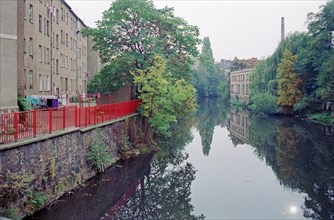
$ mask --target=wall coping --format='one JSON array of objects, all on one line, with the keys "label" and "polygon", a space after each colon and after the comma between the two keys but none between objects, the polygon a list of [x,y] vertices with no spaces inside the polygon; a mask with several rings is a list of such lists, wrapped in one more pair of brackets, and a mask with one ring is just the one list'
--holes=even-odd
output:
[{"label": "wall coping", "polygon": [[51,134],[44,134],[37,136],[35,137],[37,138],[32,138],[22,139],[16,142],[7,143],[3,144],[0,145],[0,151],[3,151],[23,146],[24,145],[32,144],[38,142],[44,141],[53,138],[71,133],[80,131],[80,132],[84,133],[97,128],[102,127],[119,122],[132,117],[139,115],[139,113],[135,113],[130,115],[129,115],[110,121],[105,122],[100,124],[90,125],[89,127],[71,128],[61,131],[56,132]]}]

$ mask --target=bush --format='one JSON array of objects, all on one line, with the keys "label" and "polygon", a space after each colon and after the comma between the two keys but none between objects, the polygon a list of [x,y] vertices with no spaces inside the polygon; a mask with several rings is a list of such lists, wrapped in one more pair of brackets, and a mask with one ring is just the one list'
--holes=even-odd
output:
[{"label": "bush", "polygon": [[326,124],[333,124],[334,122],[334,117],[332,117],[330,112],[325,112],[321,113],[318,113],[309,115],[308,118],[310,118],[310,119],[315,121],[318,122]]},{"label": "bush", "polygon": [[251,101],[252,99],[252,103],[249,107],[252,111],[257,112],[272,113],[276,113],[280,111],[279,106],[278,108],[276,97],[271,94],[272,93],[256,93],[252,96]]},{"label": "bush", "polygon": [[30,104],[30,103],[27,102],[25,98],[18,96],[17,98],[17,102],[19,109],[19,111],[25,111],[32,110],[32,108]]},{"label": "bush", "polygon": [[88,160],[92,162],[94,168],[99,172],[104,172],[107,167],[115,163],[117,161],[110,154],[108,149],[109,147],[107,143],[107,139],[101,131],[102,130],[98,129],[93,132],[93,137],[91,149],[88,153]]}]

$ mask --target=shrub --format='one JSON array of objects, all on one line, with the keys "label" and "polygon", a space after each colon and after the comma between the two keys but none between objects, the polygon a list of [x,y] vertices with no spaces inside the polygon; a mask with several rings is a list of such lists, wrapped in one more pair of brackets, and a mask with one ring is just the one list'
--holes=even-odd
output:
[{"label": "shrub", "polygon": [[30,103],[27,102],[25,98],[18,96],[17,98],[17,102],[19,109],[19,111],[25,111],[32,110],[32,108],[30,104]]},{"label": "shrub", "polygon": [[88,153],[88,160],[92,162],[94,168],[99,172],[104,172],[106,168],[116,162],[115,158],[113,158],[110,154],[108,149],[109,147],[107,143],[107,139],[100,129],[98,129],[93,132],[93,136],[91,149]]},{"label": "shrub", "polygon": [[252,111],[256,112],[275,113],[279,112],[280,110],[277,104],[277,101],[275,96],[274,96],[270,93],[255,93],[252,97],[252,103],[249,107]]}]

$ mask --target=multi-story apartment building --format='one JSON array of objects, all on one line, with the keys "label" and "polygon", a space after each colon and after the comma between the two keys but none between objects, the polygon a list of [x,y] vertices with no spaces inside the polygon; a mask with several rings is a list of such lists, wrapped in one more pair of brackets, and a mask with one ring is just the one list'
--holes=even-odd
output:
[{"label": "multi-story apartment building", "polygon": [[17,8],[18,2],[17,0],[5,1],[0,0],[0,5],[0,113],[3,112],[14,111],[18,108],[16,98],[17,100],[17,49],[18,45],[17,20]]},{"label": "multi-story apartment building", "polygon": [[22,33],[18,34],[23,38],[23,47],[19,48],[18,56],[23,55],[23,63],[22,68],[18,70],[18,94],[23,96],[28,95],[43,95],[72,96],[79,92],[83,92],[86,90],[87,76],[87,37],[83,37],[80,30],[86,26],[79,17],[72,11],[70,6],[64,0],[24,0],[20,5],[18,19],[23,19],[23,22],[17,24],[22,25]]},{"label": "multi-story apartment building", "polygon": [[[86,27],[83,21],[74,13],[69,5],[63,0],[12,0],[10,1],[1,1],[1,9],[0,44],[1,48],[0,95],[0,108],[17,108],[16,99],[17,95],[23,96],[34,95],[55,95],[59,97],[72,96],[86,91],[88,75],[88,53],[91,52],[88,48],[88,38],[81,35],[82,28]],[[94,67],[90,67],[91,71],[97,71],[98,65],[97,53],[93,53],[89,55],[91,60],[95,60]]]},{"label": "multi-story apartment building", "polygon": [[250,75],[253,70],[254,69],[244,69],[242,70],[234,71],[230,73],[230,97],[232,100],[239,99],[237,100],[248,102],[249,100],[249,96],[250,92],[249,83]]}]

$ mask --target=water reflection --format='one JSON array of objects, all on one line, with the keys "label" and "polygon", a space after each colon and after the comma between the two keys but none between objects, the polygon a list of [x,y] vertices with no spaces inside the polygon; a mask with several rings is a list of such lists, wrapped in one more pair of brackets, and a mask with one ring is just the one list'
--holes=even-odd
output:
[{"label": "water reflection", "polygon": [[210,152],[213,135],[215,126],[220,125],[223,127],[227,125],[228,120],[228,109],[226,104],[222,102],[218,99],[208,100],[210,99],[204,99],[199,102],[199,107],[197,113],[197,120],[196,127],[198,130],[201,137],[202,150],[204,155],[208,156]]},{"label": "water reflection", "polygon": [[239,144],[243,144],[247,142],[249,137],[249,132],[248,134],[249,126],[249,117],[250,113],[246,110],[241,108],[236,108],[232,105],[230,108],[230,120],[230,124],[229,128],[231,135],[231,139],[235,147]]},{"label": "water reflection", "polygon": [[[293,191],[307,194],[302,208],[303,214],[306,218],[319,219],[334,219],[334,138],[334,134],[330,132],[330,128],[288,118],[280,118],[252,116],[250,122],[250,127],[249,131],[250,135],[249,142],[254,148],[255,154],[261,159],[265,160],[267,164],[271,167],[280,183],[285,187]],[[295,209],[290,206],[289,212],[294,213]]]},{"label": "water reflection", "polygon": [[[199,104],[199,109],[196,114],[175,123],[172,127],[172,137],[168,139],[164,138],[159,138],[159,146],[161,150],[152,158],[148,156],[129,161],[123,168],[113,168],[102,176],[97,177],[90,181],[86,187],[66,198],[62,198],[58,204],[52,207],[51,211],[45,210],[32,218],[36,219],[204,219],[204,215],[212,209],[216,209],[215,214],[219,217],[235,218],[237,215],[250,218],[268,217],[293,218],[334,219],[334,139],[333,128],[324,127],[290,118],[281,118],[252,115],[245,110],[230,108],[217,100],[207,100]],[[199,148],[199,156],[194,157],[190,164],[192,153],[184,147],[195,144],[194,148]],[[205,203],[204,211],[196,211],[199,207],[194,202],[194,194],[200,195],[201,204]],[[228,193],[224,192],[227,197],[221,197],[220,191],[226,189],[234,192]],[[247,198],[256,196],[265,197],[268,201],[255,201],[259,198]],[[196,182],[202,174],[203,178],[200,183]],[[242,147],[233,147],[243,143]],[[191,155],[188,160],[187,150]],[[248,162],[253,166],[247,167]]]}]

